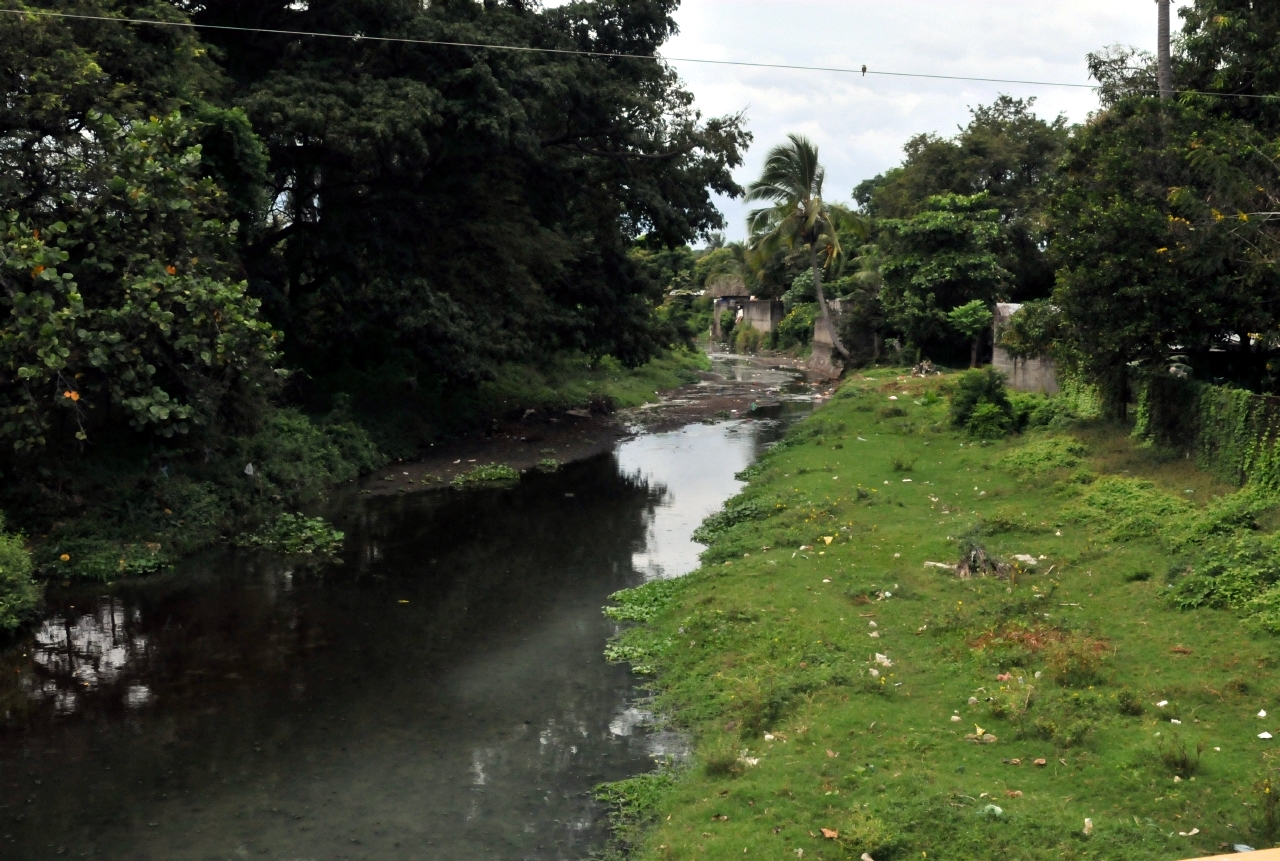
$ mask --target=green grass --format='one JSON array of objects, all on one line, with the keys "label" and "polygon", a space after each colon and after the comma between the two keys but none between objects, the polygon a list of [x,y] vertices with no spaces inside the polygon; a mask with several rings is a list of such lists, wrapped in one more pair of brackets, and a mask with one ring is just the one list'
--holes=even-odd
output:
[{"label": "green grass", "polygon": [[[608,650],[650,674],[659,710],[696,737],[695,764],[655,795],[646,783],[642,836],[631,826],[625,841],[632,857],[644,859],[846,858],[903,859],[1178,859],[1229,851],[1232,844],[1273,845],[1280,816],[1263,787],[1280,755],[1280,685],[1267,599],[1280,576],[1275,499],[1223,484],[1184,459],[1133,442],[1122,429],[1096,424],[1031,433],[986,445],[950,428],[946,402],[924,396],[936,383],[880,374],[878,380],[855,379],[744,476],[750,485],[699,531],[709,544],[702,569],[687,577],[622,594],[611,616],[635,622]],[[992,573],[965,580],[946,567],[961,561],[962,548],[982,551]]]}]

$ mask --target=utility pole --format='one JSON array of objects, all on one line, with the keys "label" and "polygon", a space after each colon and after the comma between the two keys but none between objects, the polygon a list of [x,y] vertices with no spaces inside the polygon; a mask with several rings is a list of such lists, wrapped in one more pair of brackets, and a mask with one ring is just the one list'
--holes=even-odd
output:
[{"label": "utility pole", "polygon": [[1162,101],[1172,99],[1173,89],[1173,84],[1170,51],[1170,0],[1157,0],[1158,8],[1158,79],[1159,95]]}]

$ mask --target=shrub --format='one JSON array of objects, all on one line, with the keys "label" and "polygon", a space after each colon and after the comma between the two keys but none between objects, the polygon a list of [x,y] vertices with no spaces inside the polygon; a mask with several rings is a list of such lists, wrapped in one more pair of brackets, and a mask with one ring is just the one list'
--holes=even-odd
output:
[{"label": "shrub", "polygon": [[972,412],[966,426],[970,435],[976,439],[999,439],[1005,436],[1012,428],[1012,420],[1000,406],[996,404],[983,402],[977,405]]},{"label": "shrub", "polygon": [[1159,490],[1152,482],[1118,476],[1103,476],[1087,488],[1076,503],[1067,509],[1067,515],[1085,523],[1094,523],[1109,529],[1110,537],[1117,541],[1158,535],[1163,530],[1191,508],[1190,503]]},{"label": "shrub", "polygon": [[1198,770],[1201,755],[1205,746],[1203,741],[1197,742],[1193,753],[1179,734],[1174,733],[1167,737],[1162,737],[1157,743],[1157,751],[1160,759],[1168,770],[1173,774],[1183,778],[1189,777]]},{"label": "shrub", "polygon": [[1086,687],[1099,681],[1106,654],[1106,643],[1090,637],[1069,636],[1046,644],[1044,652],[1048,675],[1061,685],[1071,687]]},{"label": "shrub", "polygon": [[0,632],[5,633],[13,631],[32,615],[40,599],[40,589],[32,579],[33,563],[20,535],[3,532],[4,520],[0,514]]},{"label": "shrub", "polygon": [[752,326],[749,321],[735,331],[733,342],[735,352],[742,353],[755,353],[759,351],[763,343],[764,333]]},{"label": "shrub", "polygon": [[1000,428],[999,432],[988,438],[997,438],[1004,435],[1013,422],[1013,408],[1005,388],[1005,376],[992,368],[968,370],[960,376],[951,394],[950,419],[953,426],[969,428],[973,432],[972,422],[981,405],[989,405],[995,409],[984,410],[979,419],[979,430]]},{"label": "shrub", "polygon": [[780,322],[775,331],[774,339],[776,348],[783,349],[806,345],[811,341],[818,312],[818,307],[816,303],[805,302],[794,305]]}]

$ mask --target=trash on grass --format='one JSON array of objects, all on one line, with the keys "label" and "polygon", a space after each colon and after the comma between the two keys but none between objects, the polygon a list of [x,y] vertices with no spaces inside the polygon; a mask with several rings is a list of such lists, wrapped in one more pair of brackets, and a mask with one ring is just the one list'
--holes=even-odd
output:
[{"label": "trash on grass", "polygon": [[1085,818],[1084,823],[1084,827],[1083,832],[1087,837],[1093,833],[1093,824],[1091,818]]}]

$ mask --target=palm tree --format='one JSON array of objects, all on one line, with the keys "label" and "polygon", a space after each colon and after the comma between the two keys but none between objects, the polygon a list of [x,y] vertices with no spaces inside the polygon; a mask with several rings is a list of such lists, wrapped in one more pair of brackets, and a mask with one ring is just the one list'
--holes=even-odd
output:
[{"label": "palm tree", "polygon": [[820,313],[830,332],[835,349],[846,359],[851,358],[831,321],[822,285],[822,271],[842,256],[839,234],[842,230],[866,237],[867,223],[846,208],[822,201],[824,171],[818,161],[818,148],[803,136],[790,134],[787,143],[776,146],[769,152],[761,178],[748,186],[746,201],[770,201],[772,206],[752,211],[748,216],[749,246],[757,260],[765,260],[784,247],[790,250],[807,249]]}]

